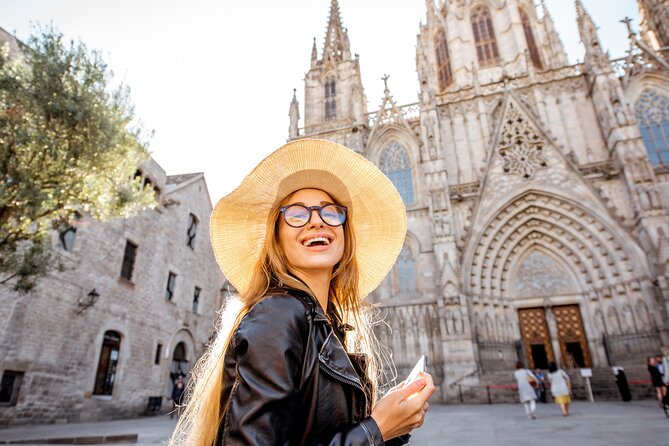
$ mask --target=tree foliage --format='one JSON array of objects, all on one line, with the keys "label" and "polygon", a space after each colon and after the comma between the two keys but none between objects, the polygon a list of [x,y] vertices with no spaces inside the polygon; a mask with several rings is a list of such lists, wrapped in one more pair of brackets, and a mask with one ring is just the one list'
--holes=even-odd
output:
[{"label": "tree foliage", "polygon": [[123,86],[112,87],[112,74],[98,52],[88,50],[82,42],[65,42],[64,37],[51,27],[38,27],[18,54],[10,54],[8,44],[0,52],[0,258],[0,273],[18,275],[26,290],[25,279],[46,272],[42,267],[33,268],[35,259],[48,262],[53,256],[45,254],[44,247],[20,247],[27,244],[50,244],[49,232],[66,225],[76,211],[101,220],[119,216],[127,217],[156,203],[153,191],[140,188],[140,179],[135,177],[139,164],[149,156],[140,128],[132,125],[133,109],[129,101],[129,90]]}]

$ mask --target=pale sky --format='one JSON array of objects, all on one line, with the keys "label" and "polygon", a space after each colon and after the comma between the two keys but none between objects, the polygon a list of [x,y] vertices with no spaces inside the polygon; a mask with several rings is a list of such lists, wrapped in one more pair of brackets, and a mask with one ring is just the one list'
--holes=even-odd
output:
[{"label": "pale sky", "polygon": [[[288,113],[292,92],[296,88],[303,118],[303,78],[309,68],[313,36],[321,52],[328,19],[330,0],[103,0],[0,0],[0,26],[24,40],[30,34],[30,22],[53,23],[67,38],[81,39],[89,48],[99,49],[119,80],[130,87],[136,115],[146,129],[155,132],[150,144],[151,154],[169,175],[204,171],[213,203],[234,189],[248,172],[263,158],[285,142],[288,134]],[[383,96],[382,75],[388,73],[391,93],[399,105],[417,102],[418,86],[415,65],[415,44],[420,22],[425,20],[425,0],[339,0],[343,25],[348,29],[352,52],[360,55],[361,74],[370,112],[377,109]],[[635,0],[582,0],[598,27],[602,46],[615,58],[623,56],[628,47],[626,26],[618,21],[627,16],[634,18],[633,27],[638,30],[639,18]],[[574,0],[545,0],[571,62],[582,60],[584,50],[579,41]]]}]

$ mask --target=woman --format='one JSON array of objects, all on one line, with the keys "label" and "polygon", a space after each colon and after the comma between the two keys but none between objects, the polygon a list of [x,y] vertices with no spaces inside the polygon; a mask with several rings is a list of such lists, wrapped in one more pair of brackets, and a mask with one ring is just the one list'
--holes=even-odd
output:
[{"label": "woman", "polygon": [[516,362],[516,370],[514,374],[517,384],[520,401],[524,405],[526,414],[529,419],[535,419],[536,402],[537,396],[532,384],[538,387],[539,380],[532,372],[525,368],[521,362]]},{"label": "woman", "polygon": [[373,334],[370,307],[362,299],[381,282],[395,262],[405,238],[406,218],[401,198],[390,182],[375,166],[351,150],[329,141],[299,139],[284,146],[262,161],[233,192],[219,201],[211,216],[211,237],[215,256],[227,279],[239,292],[239,307],[227,304],[225,312],[233,315],[231,324],[224,319],[212,346],[195,368],[187,406],[169,444],[205,446],[230,444],[335,445],[362,445],[405,444],[409,431],[422,425],[434,387],[430,374],[424,374],[404,388],[399,384],[379,399],[380,348]]},{"label": "woman", "polygon": [[569,416],[569,406],[571,402],[570,396],[571,390],[571,385],[570,378],[564,370],[558,368],[555,362],[550,362],[548,370],[549,371],[548,378],[551,385],[551,392],[556,403],[560,405],[563,417]]},{"label": "woman", "polygon": [[662,374],[660,371],[656,358],[651,356],[647,358],[647,366],[651,379],[652,386],[655,388],[658,401],[658,404],[662,405],[663,400],[666,393],[666,387],[664,383]]}]

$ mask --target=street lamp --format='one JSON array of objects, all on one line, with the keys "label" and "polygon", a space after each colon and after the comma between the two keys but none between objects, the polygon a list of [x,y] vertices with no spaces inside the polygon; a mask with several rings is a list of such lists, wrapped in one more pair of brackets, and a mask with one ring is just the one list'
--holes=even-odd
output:
[{"label": "street lamp", "polygon": [[86,296],[82,296],[79,300],[78,304],[82,311],[94,305],[97,301],[100,296],[94,287]]}]

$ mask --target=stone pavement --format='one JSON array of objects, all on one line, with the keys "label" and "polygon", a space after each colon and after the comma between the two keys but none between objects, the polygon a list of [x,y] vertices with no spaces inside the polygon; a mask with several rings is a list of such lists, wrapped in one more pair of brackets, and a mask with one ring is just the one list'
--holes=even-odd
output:
[{"label": "stone pavement", "polygon": [[[669,444],[669,420],[653,400],[625,402],[599,402],[595,403],[577,402],[572,405],[572,417],[562,417],[556,404],[539,404],[537,408],[537,420],[527,420],[521,404],[469,405],[432,405],[424,426],[413,433],[412,442],[414,446],[480,445],[505,446],[528,444],[548,444],[556,441],[569,446],[627,446],[632,445],[657,446]],[[139,438],[135,445],[146,446],[164,444],[176,423],[164,415],[139,419],[92,423],[82,423],[28,426],[0,429],[0,442],[81,436],[137,434]]]}]

